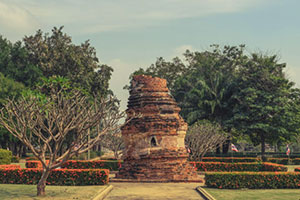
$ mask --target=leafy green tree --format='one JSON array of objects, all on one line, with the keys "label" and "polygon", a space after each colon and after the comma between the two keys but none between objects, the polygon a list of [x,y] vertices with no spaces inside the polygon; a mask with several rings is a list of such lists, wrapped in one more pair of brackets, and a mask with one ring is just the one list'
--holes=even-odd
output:
[{"label": "leafy green tree", "polygon": [[[173,73],[172,79],[177,72],[177,78],[171,80],[171,92],[181,108],[181,114],[186,121],[191,125],[200,120],[210,120],[208,121],[219,123],[226,132],[238,131],[238,133],[248,135],[254,144],[262,144],[262,153],[264,153],[266,142],[271,144],[281,141],[289,141],[294,135],[299,133],[299,113],[300,109],[299,104],[299,89],[293,88],[293,83],[286,78],[283,72],[286,64],[279,64],[276,56],[263,56],[256,54],[249,55],[244,52],[244,44],[238,47],[232,46],[226,46],[222,49],[217,45],[213,45],[212,51],[196,52],[191,52],[187,51],[184,55],[187,62],[180,72],[168,70]],[[139,70],[134,73],[143,73],[151,75],[159,76],[168,80],[170,76],[164,75],[163,71],[169,71],[157,66],[153,65],[145,70]],[[223,153],[228,152],[229,140],[223,147]],[[176,64],[175,62],[164,66],[167,68]]]},{"label": "leafy green tree", "polygon": [[1,36],[0,37],[0,72],[7,77],[8,77],[18,82],[22,83],[26,86],[31,87],[37,82],[42,75],[42,74],[39,68],[35,65],[30,62],[28,52],[24,47],[20,41],[17,42],[13,44],[9,41]]},{"label": "leafy green tree", "polygon": [[[43,166],[43,170],[42,175],[37,185],[37,196],[45,196],[46,180],[52,170],[60,166],[73,156],[86,152],[100,141],[102,135],[120,128],[118,124],[119,119],[123,118],[125,113],[116,109],[113,98],[103,97],[93,98],[89,95],[85,95],[81,90],[70,87],[64,78],[58,77],[55,77],[45,80],[39,89],[20,98],[16,101],[9,99],[0,112],[0,124],[4,127],[14,136],[30,149],[34,156],[36,156]],[[62,150],[63,146],[69,138],[72,143]],[[46,162],[46,155],[50,158]],[[101,128],[97,129],[99,124],[101,124]],[[88,130],[96,130],[91,132]]]},{"label": "leafy green tree", "polygon": [[54,75],[68,78],[74,87],[80,86],[87,90],[91,94],[106,96],[107,94],[112,92],[109,89],[109,82],[113,69],[106,65],[101,65],[96,55],[95,48],[90,45],[89,40],[79,45],[73,44],[70,36],[62,32],[63,27],[58,28],[54,27],[52,30],[52,35],[45,34],[39,29],[34,36],[27,36],[23,39],[25,47],[29,54],[29,62],[39,67],[44,77],[50,77]]},{"label": "leafy green tree", "polygon": [[[213,51],[198,52],[192,53],[188,51],[185,55],[189,64],[188,71],[182,76],[178,77],[174,85],[173,93],[172,93],[182,110],[181,114],[183,117],[190,125],[199,120],[204,120],[204,119],[221,124],[224,128],[226,125],[226,121],[231,115],[232,106],[234,105],[231,98],[235,91],[237,83],[236,81],[236,70],[244,61],[243,50],[244,46],[236,47],[225,46],[223,50],[216,46],[212,46],[214,47]],[[232,127],[226,127],[229,129]]]},{"label": "leafy green tree", "polygon": [[240,66],[238,74],[238,90],[234,95],[236,102],[233,112],[233,117],[231,118],[231,122],[236,129],[241,133],[249,135],[254,144],[261,144],[261,150],[263,157],[265,152],[265,143],[275,144],[279,141],[286,142],[290,141],[296,134],[299,134],[300,123],[299,118],[299,101],[300,103],[299,89],[293,88],[294,83],[288,80],[285,76],[283,70],[287,65],[283,63],[278,63],[277,56],[265,56],[257,54],[252,54],[248,62],[244,65]]},{"label": "leafy green tree", "polygon": [[[0,75],[0,86],[1,84],[0,91],[0,110],[7,102],[7,98],[13,99],[17,100],[20,96],[22,92],[25,88],[23,84],[17,82],[12,79],[5,77],[1,72]],[[18,140],[10,134],[7,130],[0,126],[0,146],[5,149],[8,148],[16,155],[21,156],[23,152],[23,147],[22,143],[18,142]]]},{"label": "leafy green tree", "polygon": [[[145,70],[142,68],[140,68],[134,72],[130,75],[130,79],[135,75],[139,75],[143,74],[146,75],[150,75],[154,77],[158,77],[163,78],[167,80],[168,88],[172,91],[176,79],[180,76],[187,70],[186,67],[179,58],[175,57],[172,61],[173,62],[166,62],[164,58],[160,57],[161,58],[158,58],[155,64],[153,64]],[[124,88],[124,89],[128,89],[129,87],[127,84]]]}]

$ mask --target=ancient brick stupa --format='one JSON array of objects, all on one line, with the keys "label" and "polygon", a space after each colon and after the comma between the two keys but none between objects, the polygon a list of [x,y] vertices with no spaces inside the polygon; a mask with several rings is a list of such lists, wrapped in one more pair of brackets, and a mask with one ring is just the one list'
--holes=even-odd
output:
[{"label": "ancient brick stupa", "polygon": [[161,182],[168,181],[201,181],[195,169],[191,166],[187,160],[188,155],[185,147],[184,140],[187,128],[187,125],[179,114],[180,109],[169,93],[165,79],[158,78],[154,78],[150,76],[139,75],[133,77],[127,111],[128,117],[131,117],[133,113],[140,113],[143,115],[139,118],[135,118],[122,128],[122,136],[125,142],[126,149],[124,153],[124,162],[119,172],[116,176],[119,179],[127,179],[139,181],[157,181]]}]

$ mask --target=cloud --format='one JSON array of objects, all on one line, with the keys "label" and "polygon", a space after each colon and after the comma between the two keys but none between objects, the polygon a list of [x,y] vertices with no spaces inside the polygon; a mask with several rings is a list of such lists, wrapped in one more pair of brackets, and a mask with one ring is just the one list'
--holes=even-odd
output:
[{"label": "cloud", "polygon": [[[112,1],[98,0],[87,0],[83,1],[77,0],[54,0],[50,1],[32,0],[11,0],[0,4],[0,12],[0,21],[6,21],[5,27],[15,30],[24,30],[32,28],[32,23],[37,21],[45,27],[41,28],[64,25],[70,29],[74,29],[82,34],[95,33],[106,31],[113,31],[126,30],[134,28],[158,25],[168,20],[184,18],[204,16],[214,14],[238,12],[260,5],[269,0],[155,0],[151,1],[147,0],[116,0]],[[4,22],[0,25],[3,26]]]},{"label": "cloud", "polygon": [[297,67],[289,66],[287,67],[285,73],[286,71],[287,78],[288,78],[294,82],[295,82],[296,85],[295,86],[299,88],[300,88],[300,78],[299,80],[300,74],[300,67]]},{"label": "cloud", "polygon": [[10,3],[3,1],[4,2],[0,2],[0,30],[1,30],[0,34],[9,35],[10,37],[30,32],[36,29],[38,24],[37,20],[30,14],[30,12],[14,3]]}]

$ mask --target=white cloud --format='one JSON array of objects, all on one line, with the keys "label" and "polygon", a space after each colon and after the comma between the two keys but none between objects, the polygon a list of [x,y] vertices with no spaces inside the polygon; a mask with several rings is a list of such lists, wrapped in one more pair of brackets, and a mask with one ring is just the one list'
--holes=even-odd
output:
[{"label": "white cloud", "polygon": [[116,30],[124,30],[139,27],[157,25],[167,20],[192,17],[196,17],[214,14],[239,12],[270,0],[151,0],[116,0],[112,1],[96,0],[87,0],[83,1],[75,0],[63,0],[59,1],[55,0],[50,1],[32,0],[1,0],[3,1],[0,5],[0,25],[13,31],[30,29],[38,22],[45,28],[63,25],[82,34]]},{"label": "white cloud", "polygon": [[298,67],[288,66],[286,70],[286,72],[287,78],[288,78],[294,82],[297,84],[295,86],[299,88],[300,88],[300,67]]},{"label": "white cloud", "polygon": [[20,34],[25,34],[31,32],[37,28],[38,23],[36,19],[30,14],[30,12],[14,3],[0,2],[0,34],[2,34],[6,35],[13,39],[17,39],[13,37]]}]

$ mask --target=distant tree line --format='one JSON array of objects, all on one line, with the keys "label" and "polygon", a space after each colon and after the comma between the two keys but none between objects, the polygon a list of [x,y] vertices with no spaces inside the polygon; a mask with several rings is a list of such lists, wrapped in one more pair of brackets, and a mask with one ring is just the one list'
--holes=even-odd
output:
[{"label": "distant tree line", "polygon": [[214,124],[218,124],[223,131],[231,135],[223,145],[223,153],[227,153],[229,148],[230,141],[242,136],[249,138],[251,142],[255,145],[261,144],[261,151],[264,155],[266,143],[271,144],[286,143],[291,141],[299,134],[300,128],[300,89],[294,87],[294,83],[287,78],[284,72],[286,65],[285,63],[280,63],[277,55],[266,55],[259,53],[245,53],[245,46],[225,46],[222,48],[217,45],[212,45],[210,50],[199,52],[192,52],[187,50],[184,55],[185,60],[183,61],[176,57],[171,61],[167,61],[161,57],[157,59],[156,63],[145,69],[141,68],[134,72],[131,76],[141,74],[150,75],[166,79],[171,93],[181,108],[181,115],[190,126],[202,120],[207,120]]}]

